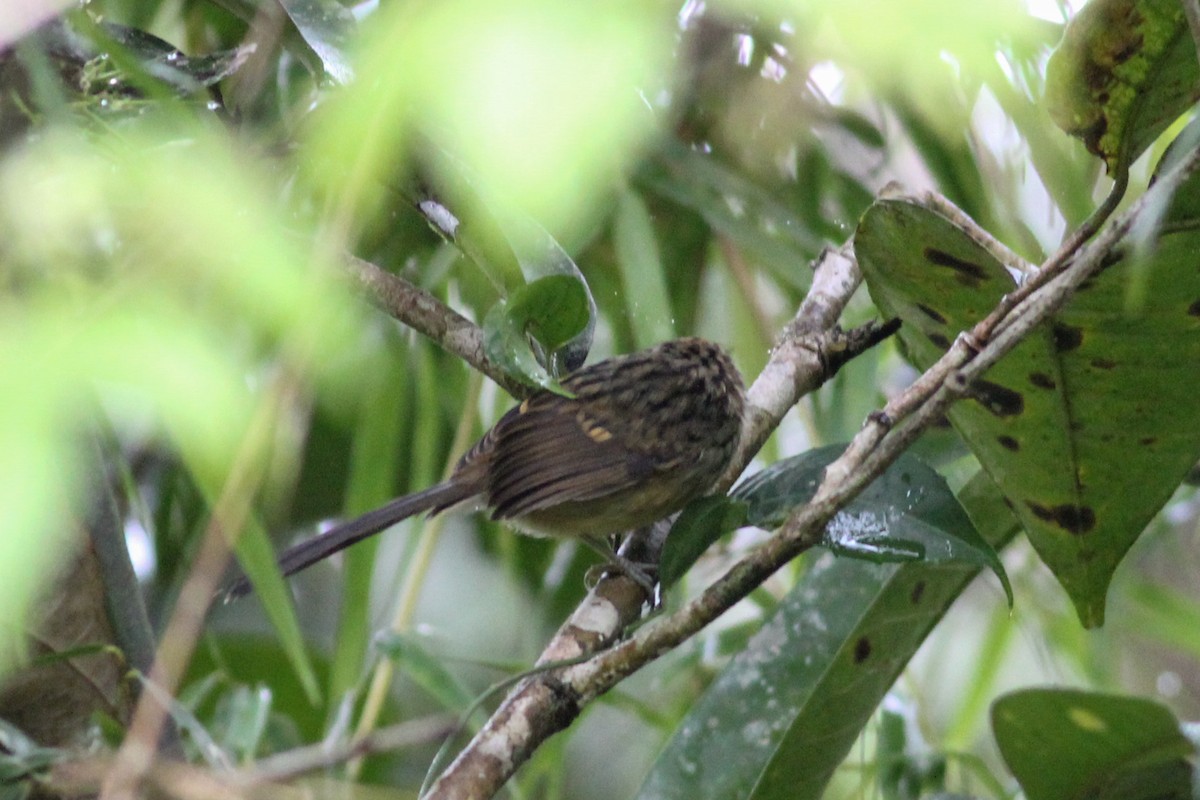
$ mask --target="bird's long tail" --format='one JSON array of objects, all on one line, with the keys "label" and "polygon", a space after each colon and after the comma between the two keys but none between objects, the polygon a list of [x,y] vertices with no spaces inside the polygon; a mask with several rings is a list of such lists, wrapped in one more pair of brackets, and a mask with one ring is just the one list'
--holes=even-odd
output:
[{"label": "bird's long tail", "polygon": [[[479,489],[463,481],[450,480],[419,492],[399,497],[378,508],[291,547],[280,556],[278,564],[283,576],[289,576],[345,548],[379,532],[409,517],[428,511],[440,511],[478,494]],[[230,584],[223,593],[226,602],[242,597],[250,593],[252,587],[247,577],[242,576]]]}]

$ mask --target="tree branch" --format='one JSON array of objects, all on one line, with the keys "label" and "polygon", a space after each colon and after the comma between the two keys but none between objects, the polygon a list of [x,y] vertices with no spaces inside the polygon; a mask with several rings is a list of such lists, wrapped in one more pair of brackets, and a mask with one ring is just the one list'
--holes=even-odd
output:
[{"label": "tree branch", "polygon": [[345,267],[367,292],[374,304],[389,315],[428,338],[448,352],[458,356],[471,366],[494,381],[514,397],[523,398],[529,395],[533,389],[513,379],[486,357],[481,328],[442,302],[432,294],[395,275],[384,270],[372,263],[348,254],[344,259]]},{"label": "tree branch", "polygon": [[[567,726],[588,703],[637,670],[703,628],[793,558],[818,543],[827,520],[873,480],[956,400],[964,396],[971,382],[1064,304],[1082,282],[1100,270],[1105,260],[1146,207],[1167,201],[1186,177],[1200,168],[1200,151],[1196,151],[1163,178],[1089,244],[1082,245],[1084,237],[1071,236],[1083,249],[1070,252],[1061,249],[1049,260],[1031,288],[960,336],[947,353],[913,384],[872,417],[838,460],[829,466],[812,502],[798,509],[768,541],[733,565],[724,575],[680,609],[646,625],[629,638],[585,662],[550,673],[536,675],[519,684],[462,753],[433,786],[429,798],[491,797],[546,738]],[[556,657],[611,641],[610,628],[628,621],[627,609],[605,599],[601,587],[628,579],[619,578],[599,584],[546,649]],[[763,396],[756,390],[765,379],[772,386],[800,385],[805,370],[796,368],[798,363],[810,363],[799,340],[787,335],[751,391],[753,405],[746,425],[750,443],[739,452],[741,464],[754,449],[754,429],[766,430],[772,412],[762,406],[777,398],[774,388]],[[857,285],[856,269],[833,284],[843,289]],[[803,307],[787,333],[806,326]],[[589,637],[572,637],[572,629],[586,630]]]},{"label": "tree branch", "polygon": [[[823,252],[816,262],[813,283],[804,302],[774,348],[767,366],[747,391],[747,411],[739,450],[716,490],[724,492],[734,482],[782,418],[803,395],[815,389],[831,376],[830,362],[843,363],[855,347],[859,353],[877,339],[869,335],[847,337],[835,326],[844,306],[862,280],[855,261],[847,255],[847,247]],[[589,699],[580,691],[587,683],[576,684],[572,676],[575,669],[587,669],[592,661],[560,671],[535,674],[516,686],[480,731],[432,786],[428,798],[491,797],[547,737],[571,724]],[[551,640],[537,661],[539,665],[578,657],[608,647],[626,627],[639,618],[645,596],[632,580],[615,574],[600,581]],[[665,647],[621,674],[622,666],[608,665],[612,681],[605,688],[665,651]]]}]

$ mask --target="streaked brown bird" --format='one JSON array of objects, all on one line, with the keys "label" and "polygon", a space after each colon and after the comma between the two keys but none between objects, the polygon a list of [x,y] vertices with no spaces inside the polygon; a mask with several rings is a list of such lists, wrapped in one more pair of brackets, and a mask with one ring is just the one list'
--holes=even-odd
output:
[{"label": "streaked brown bird", "polygon": [[[290,548],[279,559],[280,570],[287,576],[417,513],[437,513],[472,498],[488,506],[494,519],[503,520],[532,535],[577,538],[603,553],[629,573],[631,566],[608,548],[606,537],[654,523],[708,492],[726,468],[739,442],[745,400],[742,379],[728,355],[716,344],[697,338],[682,338],[632,354],[608,359],[571,374],[561,382],[574,398],[540,390],[508,412],[462,457],[448,481],[403,497]],[[251,584],[243,577],[228,587],[227,600],[247,594]],[[644,584],[645,575],[629,575]]]}]

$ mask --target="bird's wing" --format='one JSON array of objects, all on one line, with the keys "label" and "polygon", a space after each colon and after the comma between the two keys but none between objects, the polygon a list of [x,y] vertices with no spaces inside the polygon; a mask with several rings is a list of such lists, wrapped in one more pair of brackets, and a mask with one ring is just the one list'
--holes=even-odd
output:
[{"label": "bird's wing", "polygon": [[493,429],[487,500],[497,519],[517,516],[567,502],[596,499],[636,485],[654,473],[657,467],[651,457],[626,443],[577,404],[539,395],[511,411]]}]

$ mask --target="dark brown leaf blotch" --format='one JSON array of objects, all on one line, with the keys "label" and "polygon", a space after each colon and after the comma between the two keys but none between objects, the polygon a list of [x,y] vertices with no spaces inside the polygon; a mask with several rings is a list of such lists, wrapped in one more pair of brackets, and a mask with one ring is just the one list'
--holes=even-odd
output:
[{"label": "dark brown leaf blotch", "polygon": [[945,324],[947,321],[945,317],[936,310],[925,304],[921,303],[917,303],[917,308],[932,320],[940,324]]},{"label": "dark brown leaf blotch", "polygon": [[1020,444],[1015,438],[1005,435],[997,436],[998,443],[1003,447],[1011,451],[1016,452],[1020,450]]},{"label": "dark brown leaf blotch", "polygon": [[1089,507],[1070,504],[1063,504],[1051,507],[1030,501],[1025,504],[1039,519],[1054,524],[1070,533],[1077,535],[1089,533],[1096,525],[1095,512]]},{"label": "dark brown leaf blotch", "polygon": [[924,254],[927,260],[936,265],[952,269],[956,274],[956,278],[960,284],[973,288],[977,287],[988,279],[988,274],[984,268],[975,263],[955,256],[937,248],[925,247]]},{"label": "dark brown leaf blotch", "polygon": [[1034,386],[1049,390],[1057,389],[1057,384],[1051,376],[1041,371],[1030,373],[1028,377],[1030,381]]},{"label": "dark brown leaf blotch", "polygon": [[1056,323],[1052,326],[1054,345],[1057,351],[1061,353],[1071,351],[1076,349],[1083,343],[1083,332],[1080,328],[1066,325],[1061,323]]},{"label": "dark brown leaf blotch", "polygon": [[971,386],[971,396],[985,407],[989,412],[998,417],[1008,417],[1020,415],[1024,410],[1024,399],[1022,394],[1011,389],[989,381],[977,380]]},{"label": "dark brown leaf blotch", "polygon": [[914,585],[910,594],[910,600],[913,605],[918,605],[922,599],[926,586],[925,581],[917,581]]}]

